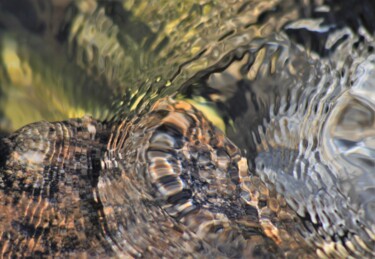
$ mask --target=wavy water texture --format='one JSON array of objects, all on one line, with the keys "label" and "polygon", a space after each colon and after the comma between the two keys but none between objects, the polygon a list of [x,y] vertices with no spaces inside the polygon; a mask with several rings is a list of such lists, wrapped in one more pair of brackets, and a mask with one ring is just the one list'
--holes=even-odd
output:
[{"label": "wavy water texture", "polygon": [[[375,71],[373,5],[370,1],[335,3],[331,1],[191,1],[178,2],[162,1],[108,1],[80,0],[55,3],[27,1],[38,11],[29,11],[29,15],[37,17],[36,22],[28,24],[15,10],[13,5],[0,2],[6,13],[0,21],[2,57],[0,71],[2,101],[10,99],[14,86],[42,89],[46,84],[51,98],[75,107],[75,98],[83,112],[94,110],[103,111],[98,122],[89,118],[53,124],[43,123],[28,126],[0,143],[6,158],[0,160],[5,168],[1,179],[10,182],[14,188],[26,188],[42,192],[39,185],[49,184],[47,167],[53,172],[60,165],[67,170],[61,174],[61,190],[76,204],[83,200],[82,210],[76,207],[72,213],[81,220],[88,237],[94,229],[98,235],[89,238],[94,250],[98,247],[106,255],[149,256],[224,256],[228,257],[271,256],[312,256],[340,258],[355,257],[375,258]],[[10,227],[9,236],[15,236],[19,245],[7,246],[19,253],[18,248],[27,249],[22,235]],[[52,17],[43,13],[43,5],[59,10],[55,25],[50,23]],[[73,188],[71,197],[70,175],[79,180],[77,186],[84,194]],[[22,210],[27,202],[40,207],[23,196],[17,206]],[[9,106],[3,106],[0,111],[14,121]],[[76,249],[63,241],[55,249]],[[13,191],[4,183],[4,199],[12,199],[5,193]],[[26,44],[20,39],[26,35],[35,36]],[[36,170],[35,179],[30,181],[28,170]],[[50,201],[64,207],[66,203],[56,198]],[[44,49],[34,47],[42,42],[49,45]],[[40,251],[54,252],[52,245]],[[90,185],[85,185],[86,173],[91,180]],[[74,239],[75,233],[63,234]],[[45,142],[52,148],[44,151]],[[40,223],[46,216],[40,212]],[[85,168],[83,176],[78,169]],[[95,221],[90,223],[91,212]],[[59,52],[51,59],[53,51]]]},{"label": "wavy water texture", "polygon": [[[233,128],[229,128],[228,136],[245,151],[254,170],[268,186],[284,196],[289,204],[306,222],[307,229],[306,238],[320,247],[320,253],[338,256],[373,254],[374,240],[374,212],[373,189],[375,177],[373,173],[374,164],[373,141],[374,134],[373,63],[373,56],[363,56],[344,66],[332,66],[332,60],[314,59],[292,43],[282,34],[271,38],[253,41],[249,45],[245,45],[228,55],[229,63],[212,68],[187,86],[186,94],[198,91],[207,93],[209,98],[219,100],[222,114],[232,121]],[[205,91],[198,87],[207,87]]]}]

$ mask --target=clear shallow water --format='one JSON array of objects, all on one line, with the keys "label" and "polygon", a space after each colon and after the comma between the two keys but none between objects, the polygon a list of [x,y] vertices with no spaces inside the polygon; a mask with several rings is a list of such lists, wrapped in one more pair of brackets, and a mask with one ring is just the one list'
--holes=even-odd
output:
[{"label": "clear shallow water", "polygon": [[283,195],[291,208],[298,214],[308,230],[303,236],[311,243],[320,247],[321,252],[330,255],[330,250],[356,249],[351,256],[374,256],[375,209],[374,118],[374,70],[372,6],[371,1],[336,3],[317,1],[259,1],[183,2],[110,2],[78,1],[70,7],[67,1],[56,1],[51,4],[38,5],[31,1],[22,1],[31,7],[24,16],[14,4],[4,1],[1,4],[1,33],[2,65],[1,69],[2,95],[1,124],[5,133],[27,123],[43,119],[58,120],[90,113],[99,119],[114,119],[144,111],[159,98],[173,94],[178,99],[184,99],[205,111],[207,117],[223,130],[248,159],[250,171],[259,176],[269,189]]}]

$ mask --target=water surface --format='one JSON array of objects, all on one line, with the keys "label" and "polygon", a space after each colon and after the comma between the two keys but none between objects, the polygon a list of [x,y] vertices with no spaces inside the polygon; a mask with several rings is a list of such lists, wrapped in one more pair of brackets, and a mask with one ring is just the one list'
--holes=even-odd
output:
[{"label": "water surface", "polygon": [[[332,246],[339,252],[342,247],[350,251],[351,256],[374,256],[375,210],[375,105],[374,4],[370,1],[232,1],[96,1],[92,0],[72,1],[20,1],[16,3],[2,0],[0,4],[0,132],[5,135],[28,123],[43,120],[55,121],[90,114],[99,120],[113,121],[141,114],[162,97],[170,96],[178,100],[185,100],[200,110],[238,146],[249,163],[249,170],[261,179],[267,188],[285,197],[287,203],[306,225],[305,238],[320,249],[318,254],[331,255]],[[347,254],[338,252],[333,256],[343,256]]]}]

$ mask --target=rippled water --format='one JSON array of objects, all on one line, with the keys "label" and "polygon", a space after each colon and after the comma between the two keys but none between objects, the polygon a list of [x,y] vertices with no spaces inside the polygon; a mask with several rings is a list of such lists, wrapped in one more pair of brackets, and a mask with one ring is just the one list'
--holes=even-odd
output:
[{"label": "rippled water", "polygon": [[[297,213],[303,232],[302,236],[319,256],[345,257],[345,255],[375,257],[375,103],[374,4],[370,1],[235,1],[98,1],[90,0],[20,1],[23,5],[4,0],[0,4],[0,130],[4,135],[28,123],[41,120],[59,120],[91,114],[97,119],[114,122],[127,118],[135,124],[142,120],[145,112],[163,97],[169,96],[190,103],[198,109],[236,145],[247,159],[250,172],[260,178],[270,196],[283,196],[288,206]],[[125,201],[111,201],[122,188],[129,189],[130,196],[139,193],[127,185],[114,185],[112,176],[103,178],[100,186],[113,185],[113,193],[106,187],[99,187],[111,205]],[[172,140],[162,132],[163,144],[154,136],[155,145],[170,145],[179,150],[175,134]],[[163,195],[170,196],[168,189],[185,184],[195,185],[185,179],[178,183],[171,180]],[[231,184],[218,181],[214,186],[220,193],[220,182],[230,189]],[[252,203],[244,190],[240,196],[245,202]],[[133,235],[142,235],[142,230],[135,228]],[[145,207],[133,213],[138,218]],[[262,220],[274,217],[265,212]],[[109,223],[108,229],[119,227],[118,221],[114,227]],[[224,138],[218,133],[211,138]],[[180,121],[190,120],[181,115]],[[178,166],[167,160],[174,169]],[[182,168],[191,166],[187,161]],[[282,224],[273,223],[283,230]],[[108,168],[116,167],[108,163]]]}]

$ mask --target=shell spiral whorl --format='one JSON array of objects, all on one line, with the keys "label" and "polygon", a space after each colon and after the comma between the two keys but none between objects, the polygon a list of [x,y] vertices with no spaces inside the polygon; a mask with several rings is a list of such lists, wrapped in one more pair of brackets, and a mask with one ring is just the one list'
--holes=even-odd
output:
[{"label": "shell spiral whorl", "polygon": [[[154,251],[158,255],[172,256],[175,249],[189,254],[196,253],[207,256],[219,255],[233,257],[261,256],[271,253],[284,253],[289,250],[310,249],[299,234],[290,235],[287,231],[299,220],[288,207],[282,197],[270,192],[260,180],[248,171],[246,159],[241,156],[240,150],[204,117],[202,113],[186,102],[165,98],[156,102],[147,114],[119,124],[111,137],[108,146],[108,152],[103,162],[105,168],[99,180],[98,190],[108,226],[107,230],[113,247],[120,253],[136,256],[149,252],[150,247],[163,246],[163,251]],[[146,233],[136,234],[132,231],[139,231],[140,226],[129,222],[129,216],[133,213],[146,220],[142,224]],[[170,234],[163,226],[167,221],[179,234]],[[162,239],[152,236],[161,231],[166,232]],[[284,218],[274,221],[281,214]]]}]

